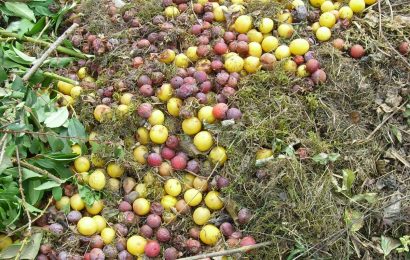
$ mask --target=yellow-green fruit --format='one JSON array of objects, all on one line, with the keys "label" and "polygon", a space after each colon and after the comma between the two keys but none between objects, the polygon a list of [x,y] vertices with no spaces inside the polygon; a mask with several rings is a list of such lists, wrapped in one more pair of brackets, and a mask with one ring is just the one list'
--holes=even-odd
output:
[{"label": "yellow-green fruit", "polygon": [[208,150],[212,147],[213,143],[213,139],[211,133],[207,131],[201,131],[195,135],[193,142],[195,146],[199,151],[204,152]]},{"label": "yellow-green fruit", "polygon": [[280,45],[275,51],[275,56],[277,60],[281,60],[287,58],[291,56],[290,48],[286,45]]},{"label": "yellow-green fruit", "polygon": [[124,173],[125,170],[124,169],[122,166],[113,162],[111,163],[109,163],[107,167],[107,172],[109,176],[113,178],[117,178],[121,177]]},{"label": "yellow-green fruit", "polygon": [[248,31],[247,36],[249,40],[249,42],[255,42],[259,43],[262,42],[263,38],[263,34],[255,29],[252,29]]},{"label": "yellow-green fruit", "polygon": [[133,209],[136,214],[141,216],[145,215],[149,212],[150,208],[150,202],[144,198],[137,198],[133,203]]},{"label": "yellow-green fruit", "polygon": [[64,106],[69,106],[74,104],[74,100],[71,96],[67,95],[63,95],[61,98],[61,105]]},{"label": "yellow-green fruit", "polygon": [[149,138],[150,136],[151,141],[157,144],[161,144],[165,143],[168,137],[168,130],[165,126],[161,125],[156,125],[152,127],[149,133]]},{"label": "yellow-green fruit", "polygon": [[5,249],[9,247],[13,242],[11,238],[3,234],[0,234],[0,251]]},{"label": "yellow-green fruit", "polygon": [[179,16],[180,13],[177,7],[173,6],[168,6],[167,8],[166,6],[164,13],[167,18],[173,18]]},{"label": "yellow-green fruit", "polygon": [[138,256],[143,254],[145,250],[145,245],[147,244],[147,240],[141,236],[135,235],[127,239],[127,251],[131,254],[135,256]]},{"label": "yellow-green fruit", "polygon": [[120,101],[120,103],[126,105],[130,105],[132,103],[133,95],[134,94],[129,93],[125,93],[121,96]]},{"label": "yellow-green fruit", "polygon": [[272,156],[273,156],[273,151],[270,149],[266,149],[265,148],[258,150],[256,153],[256,160],[259,160],[268,158]]},{"label": "yellow-green fruit", "polygon": [[206,224],[209,220],[211,215],[210,210],[207,208],[202,207],[197,207],[193,213],[193,218],[194,222],[198,225],[202,225]]},{"label": "yellow-green fruit", "polygon": [[289,46],[290,52],[294,55],[304,55],[309,50],[310,46],[308,41],[304,39],[296,39],[292,41]]},{"label": "yellow-green fruit", "polygon": [[201,229],[200,234],[200,240],[205,244],[210,245],[214,245],[217,243],[221,236],[221,234],[218,228],[213,225],[209,224],[208,224]]},{"label": "yellow-green fruit", "polygon": [[207,207],[212,210],[219,210],[223,208],[223,202],[220,197],[220,193],[216,191],[211,191],[206,195],[204,200]]},{"label": "yellow-green fruit", "polygon": [[199,205],[202,200],[202,194],[199,190],[192,188],[190,189],[188,189],[184,194],[184,199],[186,203],[190,206],[195,206]]},{"label": "yellow-green fruit", "polygon": [[176,52],[170,49],[166,49],[161,53],[159,57],[160,61],[164,63],[169,64],[173,62],[176,56]]},{"label": "yellow-green fruit", "polygon": [[327,0],[327,1],[324,2],[321,6],[321,11],[324,12],[329,12],[333,10],[335,10],[335,6],[332,1]]},{"label": "yellow-green fruit", "polygon": [[148,154],[148,148],[145,146],[141,145],[137,147],[136,147],[133,152],[133,156],[134,160],[140,163],[141,164],[146,164],[146,157]]},{"label": "yellow-green fruit", "polygon": [[212,149],[209,155],[209,158],[212,163],[215,164],[219,163],[219,165],[223,165],[226,162],[227,158],[226,150],[222,147],[221,146],[217,146]]},{"label": "yellow-green fruit", "polygon": [[112,117],[112,111],[110,107],[109,106],[100,104],[99,106],[98,104],[94,110],[94,118],[99,122],[103,122],[104,120],[111,119]]},{"label": "yellow-green fruit", "polygon": [[186,52],[186,56],[192,61],[194,62],[198,60],[199,58],[199,56],[197,54],[197,49],[199,49],[195,46],[192,46],[188,48]]},{"label": "yellow-green fruit", "polygon": [[144,145],[148,144],[150,140],[149,133],[148,129],[144,127],[141,127],[137,129],[137,139],[140,144]]},{"label": "yellow-green fruit", "polygon": [[78,157],[74,162],[74,167],[76,171],[80,173],[83,172],[87,172],[90,168],[90,162],[86,157],[82,156],[80,157]]},{"label": "yellow-green fruit", "polygon": [[177,199],[174,197],[170,195],[167,195],[163,196],[161,200],[161,204],[164,208],[165,210],[169,210],[174,207],[175,207],[176,203],[177,203]]},{"label": "yellow-green fruit", "polygon": [[70,199],[70,205],[73,210],[80,211],[85,208],[85,204],[84,202],[79,194],[74,194]]},{"label": "yellow-green fruit", "polygon": [[91,161],[95,168],[96,167],[104,167],[105,163],[105,160],[96,154],[91,154]]},{"label": "yellow-green fruit", "polygon": [[204,122],[210,124],[214,123],[216,120],[216,119],[213,115],[212,110],[213,112],[213,107],[209,106],[203,106],[198,112],[198,119],[202,122]]},{"label": "yellow-green fruit", "polygon": [[89,174],[88,172],[82,172],[84,173],[79,173],[78,178],[80,183],[83,183],[88,184]]},{"label": "yellow-green fruit", "polygon": [[179,68],[187,68],[189,65],[190,61],[188,57],[184,54],[181,53],[181,54],[176,55],[174,62],[175,66]]},{"label": "yellow-green fruit", "polygon": [[237,55],[233,55],[231,56],[225,60],[224,65],[225,69],[229,72],[231,73],[234,72],[240,72],[243,68],[244,64],[244,60],[239,56]]},{"label": "yellow-green fruit", "polygon": [[326,1],[324,0],[310,0],[310,4],[315,7],[319,7]]},{"label": "yellow-green fruit", "polygon": [[78,86],[74,86],[71,90],[70,92],[70,96],[75,99],[76,98],[80,96],[82,92],[83,88],[82,90],[82,87]]},{"label": "yellow-green fruit", "polygon": [[319,24],[326,27],[331,28],[335,25],[336,21],[336,18],[333,13],[329,12],[322,13],[319,19]]},{"label": "yellow-green fruit", "polygon": [[331,36],[331,32],[329,28],[325,27],[320,27],[316,32],[316,36],[319,41],[325,41],[329,40]]},{"label": "yellow-green fruit", "polygon": [[140,183],[138,184],[137,184],[134,190],[138,193],[138,198],[145,198],[147,195],[147,185],[144,183]]},{"label": "yellow-green fruit", "polygon": [[261,67],[261,63],[259,57],[250,56],[246,58],[244,62],[244,69],[249,73],[254,73],[258,71]]},{"label": "yellow-green fruit", "polygon": [[179,116],[180,109],[182,105],[182,100],[178,98],[173,97],[169,99],[167,103],[167,109],[168,113],[175,117]]},{"label": "yellow-green fruit", "polygon": [[88,76],[87,69],[86,67],[82,67],[78,70],[77,75],[80,80],[81,80]]},{"label": "yellow-green fruit", "polygon": [[55,206],[58,210],[60,210],[64,209],[68,206],[69,209],[70,202],[70,198],[66,196],[64,196],[58,201],[56,201]]},{"label": "yellow-green fruit", "polygon": [[100,215],[96,215],[91,218],[95,221],[95,222],[97,226],[97,233],[101,232],[105,227],[106,229],[107,223],[105,219],[105,218]]},{"label": "yellow-green fruit", "polygon": [[182,189],[182,188],[181,184],[178,179],[172,178],[170,179],[169,179],[165,182],[164,187],[165,192],[170,195],[176,197],[181,193]]},{"label": "yellow-green fruit", "polygon": [[308,71],[306,70],[306,66],[307,65],[304,64],[300,65],[297,69],[297,76],[300,77],[306,77],[310,75]]},{"label": "yellow-green fruit", "polygon": [[351,19],[353,16],[353,12],[351,8],[347,6],[344,6],[339,9],[339,17],[342,19]]},{"label": "yellow-green fruit", "polygon": [[376,0],[365,0],[365,4],[367,5],[371,5],[376,3],[378,1]]},{"label": "yellow-green fruit", "polygon": [[219,6],[215,8],[213,8],[214,20],[217,22],[221,22],[225,21],[226,17],[225,19],[224,11],[227,11],[227,8],[224,6]]},{"label": "yellow-green fruit", "polygon": [[352,10],[354,13],[358,13],[362,12],[365,8],[365,1],[363,0],[350,0],[349,5],[349,6]]},{"label": "yellow-green fruit", "polygon": [[95,190],[99,191],[103,189],[105,186],[106,182],[106,178],[103,171],[99,170],[95,170],[94,172],[90,174],[88,182],[89,186]]},{"label": "yellow-green fruit", "polygon": [[71,90],[74,86],[75,85],[66,82],[60,81],[58,81],[57,86],[59,91],[64,94],[66,95],[70,95]]},{"label": "yellow-green fruit", "polygon": [[271,32],[273,29],[274,23],[272,19],[268,18],[262,18],[259,25],[259,31],[264,34]]},{"label": "yellow-green fruit", "polygon": [[78,154],[76,155],[80,155],[82,154],[82,150],[80,145],[76,144],[71,146],[72,152],[73,153]]},{"label": "yellow-green fruit", "polygon": [[164,83],[159,89],[157,93],[157,97],[163,102],[165,102],[169,100],[172,96],[173,92],[173,89],[171,85],[167,83]]},{"label": "yellow-green fruit", "polygon": [[235,30],[239,33],[247,33],[253,26],[253,22],[251,17],[247,15],[240,15],[235,21],[234,26]]},{"label": "yellow-green fruit", "polygon": [[293,25],[284,23],[284,24],[279,25],[278,30],[277,28],[278,34],[279,36],[283,38],[289,38],[293,35],[294,31]]},{"label": "yellow-green fruit", "polygon": [[[249,51],[248,49],[248,54],[251,56],[257,57],[259,58],[262,54],[262,46],[257,42],[250,42],[248,45]],[[244,66],[245,68],[246,59],[244,62]]]},{"label": "yellow-green fruit", "polygon": [[105,244],[109,244],[114,240],[115,236],[115,230],[111,228],[104,228],[101,232],[101,234],[100,234],[104,243]]},{"label": "yellow-green fruit", "polygon": [[202,126],[201,121],[196,117],[186,118],[182,123],[182,129],[184,133],[188,135],[192,135],[196,134],[201,130]]},{"label": "yellow-green fruit", "polygon": [[90,207],[89,208],[86,204],[86,208],[87,212],[91,214],[92,215],[96,215],[100,213],[104,207],[104,204],[102,200],[97,200],[99,201],[94,201],[93,205]]},{"label": "yellow-green fruit", "polygon": [[264,38],[261,45],[264,52],[269,52],[273,51],[277,48],[279,44],[279,40],[276,37],[272,36],[268,36]]},{"label": "yellow-green fruit", "polygon": [[162,125],[164,123],[165,117],[162,111],[158,109],[154,109],[151,114],[148,120],[151,125]]},{"label": "yellow-green fruit", "polygon": [[295,61],[288,59],[290,60],[286,60],[284,64],[284,69],[285,71],[293,73],[297,71],[297,66],[296,62],[293,62]]},{"label": "yellow-green fruit", "polygon": [[79,233],[85,236],[90,236],[96,233],[97,231],[97,225],[93,218],[89,217],[82,217],[77,224],[77,229]]}]

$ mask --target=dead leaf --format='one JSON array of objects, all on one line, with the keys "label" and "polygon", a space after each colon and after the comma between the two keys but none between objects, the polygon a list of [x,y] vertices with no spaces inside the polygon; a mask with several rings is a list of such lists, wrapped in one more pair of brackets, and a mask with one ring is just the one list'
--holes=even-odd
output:
[{"label": "dead leaf", "polygon": [[391,219],[398,216],[400,214],[401,208],[401,194],[398,192],[396,192],[396,193],[392,195],[391,200],[390,198],[388,205],[390,206],[385,207],[384,212],[384,218],[387,219]]}]

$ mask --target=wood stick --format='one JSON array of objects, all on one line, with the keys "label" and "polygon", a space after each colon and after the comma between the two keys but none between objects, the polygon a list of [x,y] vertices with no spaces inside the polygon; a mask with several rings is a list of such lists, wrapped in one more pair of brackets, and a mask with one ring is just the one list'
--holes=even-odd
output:
[{"label": "wood stick", "polygon": [[24,161],[20,161],[16,158],[12,158],[11,161],[12,159],[13,164],[19,164],[24,167],[28,169],[43,175],[60,184],[64,183],[64,181],[47,171],[33,165],[29,163]]},{"label": "wood stick", "polygon": [[[50,47],[51,43],[41,40],[30,37],[24,36],[20,37],[17,33],[8,32],[4,30],[0,30],[0,35],[2,36],[14,38],[22,40],[27,42],[31,42],[46,47]],[[55,49],[59,52],[65,54],[81,59],[89,59],[87,58],[90,57],[83,53],[75,51],[71,49],[61,46],[59,46]]]},{"label": "wood stick", "polygon": [[177,260],[192,260],[203,259],[209,257],[213,257],[222,256],[245,252],[249,250],[267,246],[272,244],[272,242],[270,240],[269,242],[265,242],[253,245],[245,246],[239,248],[227,250],[219,251],[220,252],[207,253],[190,257],[180,258]]},{"label": "wood stick", "polygon": [[23,81],[25,81],[29,80],[32,75],[33,75],[46,59],[68,36],[69,35],[79,26],[77,23],[73,23],[62,35],[59,36],[55,42],[50,45],[48,49],[44,52],[42,56],[34,62],[33,66],[29,69],[23,77]]}]

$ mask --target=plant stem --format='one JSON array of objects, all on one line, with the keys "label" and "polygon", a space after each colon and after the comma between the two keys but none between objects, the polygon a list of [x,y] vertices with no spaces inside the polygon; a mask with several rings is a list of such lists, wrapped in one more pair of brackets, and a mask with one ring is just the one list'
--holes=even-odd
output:
[{"label": "plant stem", "polygon": [[74,23],[61,35],[57,38],[57,40],[50,45],[47,50],[43,53],[41,57],[35,61],[33,65],[26,73],[23,77],[23,80],[26,81],[30,79],[30,78],[37,70],[42,64],[45,60],[55,49],[59,47],[59,46],[79,25],[76,23]]},{"label": "plant stem", "polygon": [[[64,183],[64,181],[47,171],[33,165],[29,163],[24,161],[20,161],[19,164],[24,167],[30,170],[34,171],[43,175],[60,184]],[[18,159],[14,158],[12,158],[13,165],[14,164],[18,164]]]},{"label": "plant stem", "polygon": [[207,253],[190,257],[180,258],[177,260],[192,260],[203,259],[209,257],[213,257],[222,256],[245,252],[249,250],[267,246],[273,243],[269,241],[270,242],[265,242],[253,245],[245,246],[239,248],[227,250],[219,251],[220,252]]},{"label": "plant stem", "polygon": [[[41,45],[45,47],[49,47],[53,44],[48,42],[30,37],[25,36],[19,37],[19,35],[15,33],[4,31],[6,30],[0,30],[0,34],[1,36],[12,37],[23,40],[24,41],[35,43]],[[80,52],[77,52],[68,48],[61,46],[60,46],[55,49],[59,52],[62,53],[81,59],[88,59],[88,56]]]},{"label": "plant stem", "polygon": [[79,85],[79,82],[66,77],[61,76],[54,73],[48,72],[44,72],[43,74],[48,77],[52,78],[53,79],[62,81],[75,85]]}]

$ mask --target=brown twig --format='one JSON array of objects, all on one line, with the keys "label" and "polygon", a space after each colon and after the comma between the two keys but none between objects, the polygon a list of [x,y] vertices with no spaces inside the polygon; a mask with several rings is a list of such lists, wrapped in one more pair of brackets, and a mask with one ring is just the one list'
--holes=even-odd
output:
[{"label": "brown twig", "polygon": [[[64,139],[76,139],[87,142],[89,140],[86,138],[77,137],[65,136],[56,135],[55,133],[43,132],[25,131],[26,130],[21,131],[11,130],[1,130],[0,128],[0,133],[20,134],[42,135],[49,136],[53,136],[57,138]],[[103,144],[107,144],[112,145],[116,143],[109,141],[105,141],[93,140],[91,141],[96,143]]]},{"label": "brown twig", "polygon": [[39,59],[37,59],[33,65],[26,73],[23,77],[23,81],[26,81],[30,79],[30,78],[37,70],[43,63],[46,59],[68,36],[69,35],[79,26],[77,23],[74,23],[59,37],[57,39],[54,43],[52,43]]},{"label": "brown twig", "polygon": [[25,198],[25,196],[22,181],[23,183],[23,179],[22,172],[20,163],[19,150],[17,145],[16,148],[16,154],[17,162],[19,177],[19,190],[21,195],[22,203],[23,201],[23,206],[25,210],[28,220],[28,228],[29,236],[31,236],[31,228],[32,222],[29,210],[28,209],[27,204],[28,204]]},{"label": "brown twig", "polygon": [[[51,204],[53,200],[53,197],[50,197],[47,204],[43,209],[39,215],[35,217],[32,221],[33,223],[35,222],[43,216]],[[22,230],[28,226],[28,223],[24,225],[13,231],[8,233],[7,236],[11,237],[12,236]]]},{"label": "brown twig", "polygon": [[21,165],[30,170],[34,171],[47,177],[60,184],[64,183],[64,181],[45,170],[35,166],[29,163],[24,161],[20,161],[18,157],[16,158],[12,158],[12,160],[13,164],[17,164],[19,168],[20,166]]},{"label": "brown twig", "polygon": [[406,105],[407,101],[407,100],[404,102],[398,107],[387,117],[368,135],[365,139],[358,142],[359,143],[364,143],[370,141],[370,140],[379,129],[392,117]]},{"label": "brown twig", "polygon": [[182,258],[177,259],[179,260],[193,260],[202,259],[210,257],[224,256],[233,254],[246,252],[246,251],[262,247],[265,247],[270,245],[273,243],[270,241],[268,242],[258,243],[258,244],[240,247],[240,248],[233,249],[220,251],[219,252],[207,253],[199,255],[188,257]]}]

